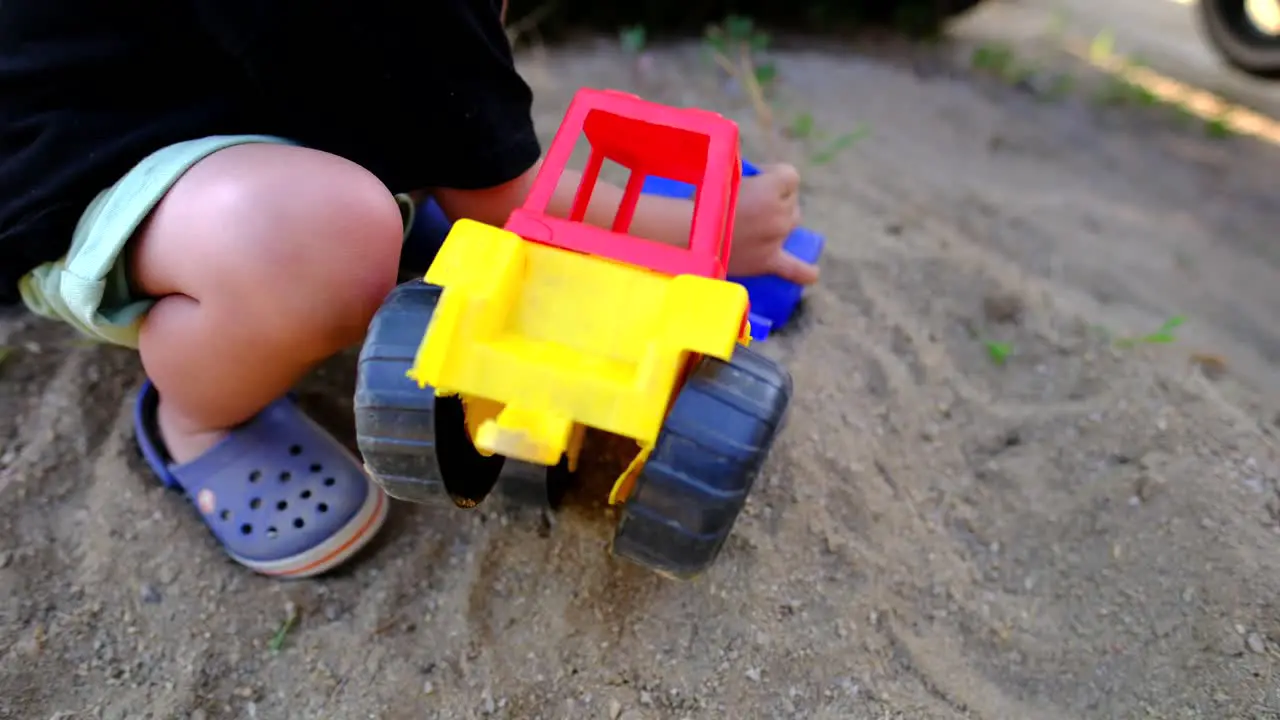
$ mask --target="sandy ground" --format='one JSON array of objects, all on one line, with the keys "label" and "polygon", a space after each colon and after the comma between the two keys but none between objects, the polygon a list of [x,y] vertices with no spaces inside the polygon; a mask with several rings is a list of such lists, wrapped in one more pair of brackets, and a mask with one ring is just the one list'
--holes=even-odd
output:
[{"label": "sandy ground", "polygon": [[1280,111],[1280,92],[1276,85],[1238,73],[1224,71],[1223,64],[1200,31],[1193,0],[986,0],[985,4],[953,28],[953,34],[968,38],[1031,39],[1042,33],[1048,24],[1056,24],[1071,35],[1086,42],[1102,33],[1112,34],[1117,50],[1196,86],[1277,115]]},{"label": "sandy ground", "polygon": [[[699,581],[677,585],[605,555],[613,521],[596,496],[574,496],[549,527],[537,513],[497,501],[471,513],[398,506],[384,537],[351,570],[322,581],[282,584],[252,576],[226,560],[180,498],[157,487],[134,453],[128,406],[142,375],[130,352],[87,346],[62,329],[20,315],[0,318],[0,343],[15,349],[0,368],[0,718],[79,718],[891,718],[1263,718],[1279,716],[1280,474],[1273,421],[1280,406],[1280,304],[1277,245],[1276,148],[1239,137],[1215,139],[1155,108],[1097,108],[1084,90],[1053,101],[972,73],[946,49],[882,49],[871,54],[790,53],[781,58],[777,103],[784,118],[807,112],[830,137],[866,125],[871,135],[823,165],[812,162],[816,141],[788,143],[787,156],[805,167],[807,223],[830,235],[823,277],[796,328],[766,346],[794,372],[797,392],[791,420],[719,564]],[[524,58],[543,131],[550,131],[577,85],[628,87],[660,100],[712,106],[742,120],[756,158],[765,151],[745,106],[688,47],[656,51],[642,73],[605,43]],[[306,397],[348,434],[353,358],[332,361],[305,384]],[[1150,332],[1175,313],[1188,317],[1176,343],[1119,350],[1107,337]],[[276,652],[270,642],[288,613],[299,617]],[[1008,362],[994,364],[982,342],[1008,343]]]}]

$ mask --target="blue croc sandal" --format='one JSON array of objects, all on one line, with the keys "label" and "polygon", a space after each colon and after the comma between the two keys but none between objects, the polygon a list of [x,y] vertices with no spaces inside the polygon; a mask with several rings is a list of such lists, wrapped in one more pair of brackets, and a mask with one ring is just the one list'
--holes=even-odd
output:
[{"label": "blue croc sandal", "polygon": [[134,420],[138,444],[146,461],[166,486],[182,490],[194,504],[209,528],[233,559],[259,573],[280,577],[300,578],[320,574],[344,562],[366,544],[383,525],[390,502],[384,492],[368,479],[359,460],[288,398],[280,398],[203,455],[185,464],[172,464],[155,423],[159,395],[148,380],[138,394]]}]

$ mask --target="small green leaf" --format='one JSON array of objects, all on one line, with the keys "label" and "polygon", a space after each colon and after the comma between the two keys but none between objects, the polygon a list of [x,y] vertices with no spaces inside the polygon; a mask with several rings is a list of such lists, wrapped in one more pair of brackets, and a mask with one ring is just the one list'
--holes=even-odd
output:
[{"label": "small green leaf", "polygon": [[749,43],[753,34],[754,26],[753,21],[748,17],[736,15],[730,15],[726,18],[724,27],[729,38],[739,43]]},{"label": "small green leaf", "polygon": [[6,360],[13,354],[13,348],[8,346],[0,346],[0,365],[3,365]]},{"label": "small green leaf", "polygon": [[754,52],[761,52],[767,49],[771,40],[771,36],[766,32],[760,31],[753,34],[750,39],[750,49]]},{"label": "small green leaf", "polygon": [[813,116],[808,113],[799,113],[793,120],[788,129],[788,133],[792,138],[799,139],[805,139],[813,134],[815,122]]},{"label": "small green leaf", "polygon": [[1186,316],[1176,315],[1165,321],[1157,331],[1142,336],[1121,338],[1116,340],[1114,344],[1118,348],[1131,348],[1138,344],[1168,344],[1176,342],[1177,338],[1173,331],[1186,322]]},{"label": "small green leaf", "polygon": [[1004,365],[1013,352],[1013,346],[1008,343],[987,340],[983,342],[984,347],[989,357],[994,364],[999,365]]},{"label": "small green leaf", "polygon": [[1013,61],[1012,49],[1008,46],[1003,44],[984,44],[975,49],[971,58],[971,65],[976,69],[987,70],[1002,74]]},{"label": "small green leaf", "polygon": [[645,27],[641,25],[637,25],[621,29],[619,34],[621,46],[624,52],[631,54],[639,54],[645,48],[647,37],[647,33]]},{"label": "small green leaf", "polygon": [[1114,51],[1114,34],[1109,30],[1104,30],[1095,37],[1090,46],[1089,55],[1091,60],[1095,62],[1100,62],[1111,58]]},{"label": "small green leaf", "polygon": [[824,165],[830,163],[841,152],[856,142],[866,137],[871,132],[865,125],[852,132],[845,133],[837,137],[824,147],[811,156],[811,162],[816,165]]},{"label": "small green leaf", "polygon": [[762,86],[766,86],[772,83],[777,74],[777,67],[772,63],[761,63],[756,66],[754,70],[757,83]]},{"label": "small green leaf", "polygon": [[290,613],[282,622],[268,643],[268,649],[274,653],[281,650],[287,637],[297,620],[297,613]]}]

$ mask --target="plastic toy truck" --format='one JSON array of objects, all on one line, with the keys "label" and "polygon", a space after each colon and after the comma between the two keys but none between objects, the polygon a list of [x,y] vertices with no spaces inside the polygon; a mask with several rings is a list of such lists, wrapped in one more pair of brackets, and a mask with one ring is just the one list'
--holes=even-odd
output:
[{"label": "plastic toy truck", "polygon": [[[725,279],[740,172],[737,125],[708,111],[666,107],[612,90],[580,90],[568,109],[525,203],[501,229],[466,220],[455,223],[423,280],[406,283],[395,289],[373,321],[360,358],[356,400],[357,438],[371,476],[394,497],[422,503],[448,497],[459,507],[474,507],[490,493],[507,465],[539,468],[552,494],[573,478],[588,428],[634,440],[635,456],[611,488],[609,500],[622,508],[612,547],[613,553],[679,579],[694,576],[715,561],[781,426],[792,391],[786,369],[750,349],[747,289]],[[695,208],[688,247],[671,246],[627,235],[638,197],[649,175],[695,185]],[[582,220],[606,158],[631,170],[623,198],[610,230],[587,225]],[[584,134],[592,149],[568,218],[552,217],[546,210],[576,143]]]}]

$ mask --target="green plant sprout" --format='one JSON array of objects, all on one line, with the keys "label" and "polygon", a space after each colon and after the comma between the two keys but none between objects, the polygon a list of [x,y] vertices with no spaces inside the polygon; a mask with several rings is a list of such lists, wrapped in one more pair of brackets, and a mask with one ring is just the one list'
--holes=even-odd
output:
[{"label": "green plant sprout", "polygon": [[1007,43],[985,43],[975,48],[971,57],[971,64],[973,68],[991,72],[1002,77],[1007,76],[1008,72],[1014,61],[1013,49]]},{"label": "green plant sprout", "polygon": [[620,44],[624,52],[634,55],[638,55],[645,49],[647,42],[647,33],[646,28],[641,24],[622,28],[619,32],[619,38]]},{"label": "green plant sprout", "polygon": [[834,160],[839,153],[866,137],[870,134],[870,129],[865,124],[860,126],[853,131],[841,134],[811,155],[810,160],[815,165],[825,165]]},{"label": "green plant sprout", "polygon": [[[726,70],[732,68],[731,75],[736,75],[738,69],[734,60],[735,55],[746,58],[754,54],[762,53],[768,48],[771,38],[767,32],[757,29],[752,18],[738,15],[728,15],[721,25],[714,25],[708,28],[705,37],[706,43],[717,63],[724,67],[728,63]],[[763,62],[756,60],[748,63],[756,83],[762,86],[766,86],[776,79],[777,73],[776,65],[771,62]]]},{"label": "green plant sprout", "polygon": [[797,140],[803,140],[808,138],[814,134],[815,130],[815,121],[812,115],[806,112],[802,112],[797,115],[788,126],[786,131],[788,136]]},{"label": "green plant sprout", "polygon": [[1178,341],[1173,331],[1186,322],[1185,316],[1177,315],[1167,320],[1154,332],[1140,336],[1120,338],[1115,340],[1115,346],[1119,348],[1131,348],[1137,345],[1160,344],[1168,344]]},{"label": "green plant sprout", "polygon": [[282,648],[289,633],[297,622],[298,616],[297,610],[291,608],[285,618],[278,627],[268,643],[268,649],[274,653],[279,652]]},{"label": "green plant sprout", "polygon": [[1215,117],[1211,118],[1205,122],[1205,132],[1208,137],[1216,139],[1223,139],[1229,137],[1232,133],[1229,123],[1230,112],[1225,109],[1222,113]]},{"label": "green plant sprout", "polygon": [[988,340],[984,340],[982,343],[990,360],[996,365],[1003,366],[1012,355],[1014,351],[1014,346],[1010,343]]},{"label": "green plant sprout", "polygon": [[1096,35],[1089,48],[1089,56],[1091,61],[1099,63],[1104,62],[1112,57],[1114,53],[1115,38],[1113,32],[1108,29],[1104,29]]},{"label": "green plant sprout", "polygon": [[870,134],[870,128],[864,124],[860,124],[853,131],[840,134],[832,138],[822,129],[818,127],[813,115],[807,112],[801,112],[794,117],[784,130],[784,135],[805,145],[809,160],[812,165],[824,165],[830,163],[842,152]]}]

